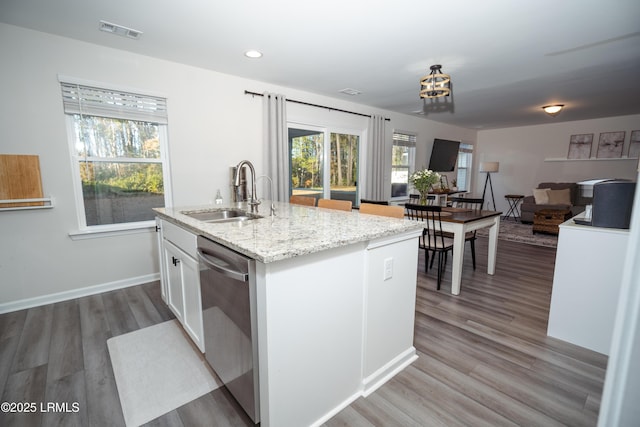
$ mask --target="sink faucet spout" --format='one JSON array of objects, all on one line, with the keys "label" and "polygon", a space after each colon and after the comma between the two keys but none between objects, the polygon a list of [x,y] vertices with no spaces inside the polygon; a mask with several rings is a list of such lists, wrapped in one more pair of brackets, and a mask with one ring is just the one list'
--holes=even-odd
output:
[{"label": "sink faucet spout", "polygon": [[256,196],[256,178],[255,171],[254,167],[250,161],[246,160],[242,160],[236,167],[234,178],[234,186],[240,186],[241,180],[241,176],[240,171],[245,165],[249,167],[251,174],[251,198],[249,204],[251,207],[251,212],[257,212],[260,202]]}]

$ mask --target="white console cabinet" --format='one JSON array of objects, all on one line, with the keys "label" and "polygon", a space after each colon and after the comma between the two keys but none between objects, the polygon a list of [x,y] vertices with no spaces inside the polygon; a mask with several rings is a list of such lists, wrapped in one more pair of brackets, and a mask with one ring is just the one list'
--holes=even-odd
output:
[{"label": "white console cabinet", "polygon": [[162,243],[159,249],[161,258],[162,278],[163,286],[166,286],[166,302],[187,333],[202,352],[204,352],[203,330],[199,270],[196,251],[196,235],[167,221],[159,220],[162,234]]},{"label": "white console cabinet", "polygon": [[621,284],[629,231],[625,230],[578,225],[571,219],[559,226],[559,235],[548,326],[547,335],[608,355],[610,348]]}]

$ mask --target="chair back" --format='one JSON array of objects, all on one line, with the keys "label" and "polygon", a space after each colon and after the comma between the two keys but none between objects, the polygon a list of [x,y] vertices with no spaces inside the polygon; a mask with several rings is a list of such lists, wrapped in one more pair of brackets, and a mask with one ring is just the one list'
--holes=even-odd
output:
[{"label": "chair back", "polygon": [[[411,203],[419,203],[420,195],[418,194],[409,194],[410,202]],[[427,204],[429,205],[433,205],[435,200],[436,200],[436,196],[434,195],[427,195]]]},{"label": "chair back", "polygon": [[424,222],[425,226],[420,241],[420,247],[424,249],[430,249],[435,250],[445,248],[445,238],[442,231],[441,218],[441,212],[442,208],[439,206],[412,204],[407,203],[405,207],[407,215],[410,219]]},{"label": "chair back", "polygon": [[360,199],[360,202],[361,204],[366,203],[370,204],[387,205],[389,204],[389,202],[384,200],[374,200],[364,199]]},{"label": "chair back", "polygon": [[404,209],[400,206],[393,206],[377,204],[365,203],[360,203],[360,213],[367,214],[383,216],[404,219]]},{"label": "chair back", "polygon": [[451,197],[450,200],[452,204],[452,207],[458,208],[471,209],[477,211],[483,210],[482,209],[484,202],[483,198],[477,198],[455,197]]},{"label": "chair back", "polygon": [[297,195],[292,195],[290,198],[290,204],[295,204],[309,206],[316,206],[316,197]]},{"label": "chair back", "polygon": [[347,200],[320,199],[319,198],[317,206],[323,208],[339,210],[351,212],[352,208],[352,202]]}]

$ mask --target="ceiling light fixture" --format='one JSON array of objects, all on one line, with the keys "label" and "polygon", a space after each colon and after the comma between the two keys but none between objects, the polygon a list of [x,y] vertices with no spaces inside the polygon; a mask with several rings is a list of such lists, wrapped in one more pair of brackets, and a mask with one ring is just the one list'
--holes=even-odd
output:
[{"label": "ceiling light fixture", "polygon": [[99,23],[99,30],[110,33],[129,38],[134,39],[139,39],[143,33],[141,31],[126,27],[116,24],[101,20]]},{"label": "ceiling light fixture", "polygon": [[543,106],[542,108],[545,112],[546,113],[551,116],[554,117],[560,113],[564,106],[564,104],[553,104],[555,105],[551,105]]},{"label": "ceiling light fixture", "polygon": [[264,55],[260,52],[256,50],[249,50],[245,52],[245,56],[249,58],[259,58],[263,56]]},{"label": "ceiling light fixture", "polygon": [[431,72],[420,80],[421,85],[420,96],[422,98],[437,98],[449,96],[451,92],[451,80],[450,76],[441,72],[441,65],[432,65],[430,68]]}]

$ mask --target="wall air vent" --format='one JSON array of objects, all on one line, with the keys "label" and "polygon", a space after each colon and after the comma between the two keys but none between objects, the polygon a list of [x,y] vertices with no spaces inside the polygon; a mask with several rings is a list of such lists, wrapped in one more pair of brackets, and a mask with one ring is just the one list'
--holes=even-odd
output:
[{"label": "wall air vent", "polygon": [[362,92],[352,88],[346,88],[339,91],[340,92],[349,95],[353,96],[361,94]]},{"label": "wall air vent", "polygon": [[99,24],[99,29],[102,31],[114,34],[133,39],[139,39],[142,34],[142,32],[134,29],[115,24],[105,21],[101,20]]}]

